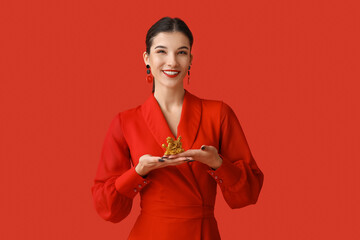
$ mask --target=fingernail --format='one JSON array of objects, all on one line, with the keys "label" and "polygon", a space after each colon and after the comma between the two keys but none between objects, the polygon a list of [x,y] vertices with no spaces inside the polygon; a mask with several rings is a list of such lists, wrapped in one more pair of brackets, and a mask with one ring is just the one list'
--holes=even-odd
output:
[{"label": "fingernail", "polygon": [[161,159],[158,159],[159,162],[164,162],[166,160],[159,158]]},{"label": "fingernail", "polygon": [[202,145],[201,150],[205,150],[205,146],[203,146]]}]

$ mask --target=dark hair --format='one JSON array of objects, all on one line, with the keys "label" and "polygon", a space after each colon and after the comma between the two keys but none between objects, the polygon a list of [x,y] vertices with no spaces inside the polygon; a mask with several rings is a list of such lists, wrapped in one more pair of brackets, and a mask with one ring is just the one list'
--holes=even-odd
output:
[{"label": "dark hair", "polygon": [[[150,28],[147,33],[146,38],[146,50],[147,54],[150,54],[150,48],[151,48],[154,37],[161,32],[181,32],[187,36],[189,40],[190,44],[190,53],[192,48],[193,42],[193,36],[190,30],[183,20],[179,19],[180,18],[163,17],[150,27]],[[154,94],[155,88],[155,78],[153,81],[153,87],[152,91]]]}]

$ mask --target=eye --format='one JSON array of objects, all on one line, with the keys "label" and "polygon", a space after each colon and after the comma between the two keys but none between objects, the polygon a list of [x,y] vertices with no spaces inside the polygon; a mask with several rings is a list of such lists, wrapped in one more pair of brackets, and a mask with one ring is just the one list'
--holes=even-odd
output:
[{"label": "eye", "polygon": [[157,53],[161,53],[164,52],[165,54],[165,51],[164,50],[161,50],[157,51]]},{"label": "eye", "polygon": [[184,53],[182,54],[187,55],[187,52],[185,51],[181,51],[178,53]]}]

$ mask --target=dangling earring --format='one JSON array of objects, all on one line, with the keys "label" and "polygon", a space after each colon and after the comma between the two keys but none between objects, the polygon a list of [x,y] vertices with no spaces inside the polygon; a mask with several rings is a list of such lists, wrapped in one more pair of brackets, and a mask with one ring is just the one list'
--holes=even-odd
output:
[{"label": "dangling earring", "polygon": [[190,82],[190,67],[189,65],[188,74],[188,86]]},{"label": "dangling earring", "polygon": [[147,75],[146,80],[148,83],[152,83],[153,79],[153,76],[152,76],[149,68],[151,67],[147,64],[146,66],[147,70]]}]

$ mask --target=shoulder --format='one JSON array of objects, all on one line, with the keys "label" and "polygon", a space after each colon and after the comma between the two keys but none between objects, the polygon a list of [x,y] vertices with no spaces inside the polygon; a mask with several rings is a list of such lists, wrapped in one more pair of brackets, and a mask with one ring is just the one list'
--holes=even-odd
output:
[{"label": "shoulder", "polygon": [[203,111],[216,112],[220,111],[221,107],[223,101],[219,100],[210,99],[204,98],[198,98],[201,100]]},{"label": "shoulder", "polygon": [[224,123],[225,122],[233,124],[238,124],[239,120],[235,112],[231,106],[227,103],[221,100],[203,99],[201,99],[203,108],[202,111],[205,117],[207,118],[209,117],[215,119],[219,122],[220,125],[223,125]]},{"label": "shoulder", "polygon": [[205,118],[209,118],[213,119],[217,121],[221,124],[228,119],[232,119],[236,118],[236,116],[233,110],[228,103],[224,102],[223,100],[205,99],[201,98],[202,106],[202,113]]},{"label": "shoulder", "polygon": [[138,105],[138,106],[128,109],[124,110],[119,112],[118,114],[120,118],[132,118],[137,116],[139,112],[141,105]]},{"label": "shoulder", "polygon": [[138,114],[140,106],[140,105],[129,109],[119,111],[113,116],[112,121],[112,125],[122,125],[126,122],[129,122],[126,120],[134,120],[139,116]]},{"label": "shoulder", "polygon": [[203,111],[209,112],[213,112],[218,114],[223,117],[228,114],[234,113],[233,112],[233,111],[229,104],[221,100],[205,99],[201,99],[203,108]]},{"label": "shoulder", "polygon": [[214,109],[221,108],[221,106],[223,102],[224,101],[219,100],[205,99],[201,99],[203,107],[208,108],[206,109],[212,108]]}]

